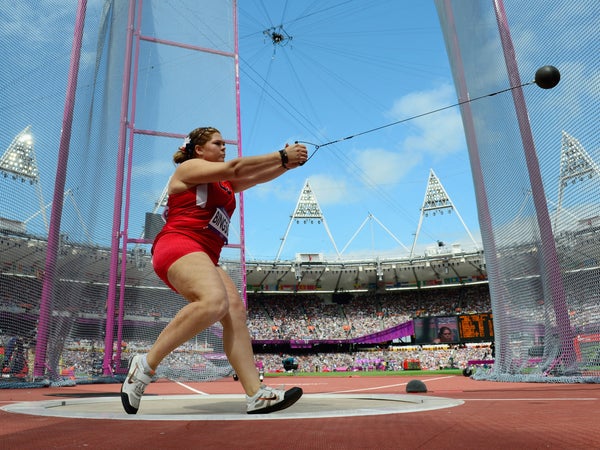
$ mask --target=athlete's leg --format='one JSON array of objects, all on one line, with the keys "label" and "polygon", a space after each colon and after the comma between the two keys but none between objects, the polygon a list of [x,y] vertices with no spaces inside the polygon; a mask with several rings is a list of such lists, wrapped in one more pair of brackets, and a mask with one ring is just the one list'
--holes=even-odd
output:
[{"label": "athlete's leg", "polygon": [[246,309],[240,296],[237,288],[234,283],[225,271],[220,268],[217,268],[220,274],[227,293],[228,299],[229,309],[226,315],[220,320],[223,327],[223,339],[224,349],[229,361],[234,369],[247,395],[252,396],[257,392],[260,386],[260,382],[256,368],[254,358],[250,335],[247,326],[247,321]]},{"label": "athlete's leg", "polygon": [[220,271],[206,254],[201,252],[194,252],[180,258],[168,268],[168,279],[173,286],[189,303],[181,309],[161,333],[146,356],[149,365],[154,371],[167,355],[202,331],[223,318],[228,312],[228,294],[219,272]]}]

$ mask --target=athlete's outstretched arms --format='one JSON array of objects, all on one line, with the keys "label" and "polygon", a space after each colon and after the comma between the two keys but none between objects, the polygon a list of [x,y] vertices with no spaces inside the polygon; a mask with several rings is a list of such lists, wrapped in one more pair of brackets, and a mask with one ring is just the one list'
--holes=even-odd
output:
[{"label": "athlete's outstretched arms", "polygon": [[275,165],[268,165],[251,173],[250,175],[230,180],[235,192],[240,192],[259,184],[270,181],[284,174],[287,170],[296,168],[306,162],[308,155],[306,147],[301,144],[295,144],[291,145],[286,144],[284,151],[278,151],[279,155],[280,163]]},{"label": "athlete's outstretched arms", "polygon": [[235,192],[240,192],[257,184],[269,181],[283,174],[289,169],[297,168],[307,160],[308,154],[306,147],[301,144],[286,145],[286,149],[261,155],[239,157],[225,162],[225,142],[218,137],[201,146],[196,145],[194,150],[199,157],[189,159],[179,164],[170,181],[169,192],[172,193],[185,190],[192,186],[200,184],[227,180],[231,182]]}]

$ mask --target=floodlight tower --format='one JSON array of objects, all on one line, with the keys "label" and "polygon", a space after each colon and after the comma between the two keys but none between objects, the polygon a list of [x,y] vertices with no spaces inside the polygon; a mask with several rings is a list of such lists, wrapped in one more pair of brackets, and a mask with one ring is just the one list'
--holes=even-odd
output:
[{"label": "floodlight tower", "polygon": [[324,216],[321,210],[316,197],[307,179],[301,192],[295,209],[292,215],[281,244],[277,254],[275,258],[275,262],[279,261],[279,258],[294,220],[312,221],[316,220],[323,225],[335,250],[337,257],[340,258],[340,253],[327,224]]},{"label": "floodlight tower", "polygon": [[434,172],[431,168],[423,204],[421,210],[418,226],[410,253],[410,257],[412,258],[417,240],[419,235],[423,220],[423,218],[431,212],[435,215],[439,211],[442,215],[444,211],[451,213],[454,211],[476,248],[478,247],[476,242],[457,209],[450,198],[443,186]]},{"label": "floodlight tower", "polygon": [[28,125],[18,134],[17,134],[0,159],[0,170],[4,175],[5,179],[11,176],[13,180],[20,180],[23,182],[27,180],[36,187],[36,191],[41,207],[41,212],[46,231],[48,231],[48,223],[45,212],[45,208],[41,185],[39,181],[38,169],[34,149],[34,141],[30,125]]},{"label": "floodlight tower", "polygon": [[579,181],[584,181],[600,175],[600,171],[597,165],[592,159],[579,141],[564,131],[562,131],[561,148],[558,200],[554,223],[554,228],[558,230],[559,221],[562,211],[562,206],[565,189],[568,185],[570,181],[573,184]]}]

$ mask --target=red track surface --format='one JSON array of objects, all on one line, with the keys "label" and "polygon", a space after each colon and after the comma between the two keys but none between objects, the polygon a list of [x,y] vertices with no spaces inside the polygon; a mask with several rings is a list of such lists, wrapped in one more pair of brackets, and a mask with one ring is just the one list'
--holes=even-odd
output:
[{"label": "red track surface", "polygon": [[[217,449],[516,449],[554,448],[559,449],[600,449],[600,431],[598,414],[600,410],[600,390],[597,384],[502,383],[478,381],[460,376],[432,376],[419,378],[427,385],[427,395],[465,400],[462,406],[425,412],[323,419],[309,419],[234,421],[127,421],[30,416],[0,411],[0,449]],[[405,394],[406,383],[414,378],[400,377],[297,377],[283,376],[264,380],[271,385],[301,386],[306,393],[333,393],[348,392]],[[82,385],[73,387],[0,390],[0,407],[14,402],[58,399],[53,394],[118,392],[121,386],[116,385]],[[240,384],[230,379],[207,383],[189,383],[192,387],[203,392],[218,394],[242,394]],[[190,394],[189,390],[177,384],[165,381],[151,384],[146,391],[149,395]]]}]

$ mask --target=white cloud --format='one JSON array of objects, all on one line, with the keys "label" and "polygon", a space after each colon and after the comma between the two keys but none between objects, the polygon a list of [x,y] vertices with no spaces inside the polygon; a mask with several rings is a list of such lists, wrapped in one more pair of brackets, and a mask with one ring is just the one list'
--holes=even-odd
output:
[{"label": "white cloud", "polygon": [[395,102],[389,114],[393,120],[400,120],[441,109],[444,110],[406,121],[411,124],[397,148],[390,149],[378,147],[355,149],[351,156],[352,164],[347,164],[345,173],[311,175],[310,183],[317,196],[320,205],[349,204],[364,200],[365,193],[372,194],[373,188],[381,194],[399,183],[421,163],[432,158],[442,158],[465,149],[464,134],[458,108],[445,108],[456,103],[453,87],[446,82],[430,90],[413,92],[402,97]]},{"label": "white cloud", "polygon": [[295,203],[298,199],[298,195],[300,194],[300,190],[295,182],[291,180],[282,179],[278,179],[275,181],[256,185],[250,189],[246,195],[263,199],[268,199],[271,201],[281,200],[290,205],[295,205]]},{"label": "white cloud", "polygon": [[426,155],[441,157],[455,153],[464,149],[464,134],[459,109],[454,107],[446,108],[457,103],[454,88],[449,84],[445,83],[431,90],[413,92],[406,95],[394,102],[390,115],[398,120],[402,120],[424,114],[426,115],[410,120],[410,131],[402,144],[404,151],[412,153],[421,152]]},{"label": "white cloud", "polygon": [[356,156],[356,160],[358,165],[362,170],[367,181],[379,185],[390,185],[398,183],[415,166],[422,160],[421,155],[417,152],[396,152],[378,148],[361,150]]},{"label": "white cloud", "polygon": [[10,14],[9,19],[4,21],[1,34],[13,38],[18,37],[20,41],[25,42],[29,45],[38,45],[55,46],[54,42],[58,39],[63,41],[66,48],[70,48],[73,32],[73,27],[77,8],[75,3],[65,2],[61,0],[43,1],[37,4],[23,2]]},{"label": "white cloud", "polygon": [[325,174],[321,174],[319,175],[311,175],[308,181],[315,195],[320,206],[331,204],[348,203],[352,203],[356,197],[353,193],[357,187],[349,185],[347,180]]}]

